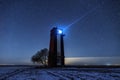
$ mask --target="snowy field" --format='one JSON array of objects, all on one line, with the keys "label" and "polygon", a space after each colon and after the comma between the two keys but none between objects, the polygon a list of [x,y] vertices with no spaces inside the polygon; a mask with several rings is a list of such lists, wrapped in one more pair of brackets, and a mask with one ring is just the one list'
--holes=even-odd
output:
[{"label": "snowy field", "polygon": [[0,67],[0,80],[120,80],[120,68],[60,68],[44,69],[38,69],[31,67]]}]

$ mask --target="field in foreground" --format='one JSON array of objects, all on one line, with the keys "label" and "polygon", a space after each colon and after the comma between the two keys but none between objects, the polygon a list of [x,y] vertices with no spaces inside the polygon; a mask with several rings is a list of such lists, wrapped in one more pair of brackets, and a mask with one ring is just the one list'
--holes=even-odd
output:
[{"label": "field in foreground", "polygon": [[67,67],[68,68],[42,68],[40,69],[32,67],[0,67],[0,80],[120,80],[120,68],[73,68],[75,67],[71,68]]}]

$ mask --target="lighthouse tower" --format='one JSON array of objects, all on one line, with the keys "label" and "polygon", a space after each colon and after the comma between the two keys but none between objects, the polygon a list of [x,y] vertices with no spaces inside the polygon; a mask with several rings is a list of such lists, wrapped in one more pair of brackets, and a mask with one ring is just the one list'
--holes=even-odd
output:
[{"label": "lighthouse tower", "polygon": [[51,29],[50,36],[50,40],[49,51],[48,62],[48,66],[51,67],[64,66],[64,56],[65,58],[64,53],[64,40],[63,39],[64,35],[61,29],[59,29],[56,27],[55,27]]}]

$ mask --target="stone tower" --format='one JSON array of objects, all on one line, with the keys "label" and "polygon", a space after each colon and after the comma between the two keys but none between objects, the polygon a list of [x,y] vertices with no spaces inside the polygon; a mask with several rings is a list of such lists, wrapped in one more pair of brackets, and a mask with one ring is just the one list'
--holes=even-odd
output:
[{"label": "stone tower", "polygon": [[50,40],[49,51],[48,62],[48,66],[51,67],[64,66],[64,43],[63,39],[64,35],[62,31],[63,30],[61,30],[56,27],[52,28],[52,29],[50,33]]}]

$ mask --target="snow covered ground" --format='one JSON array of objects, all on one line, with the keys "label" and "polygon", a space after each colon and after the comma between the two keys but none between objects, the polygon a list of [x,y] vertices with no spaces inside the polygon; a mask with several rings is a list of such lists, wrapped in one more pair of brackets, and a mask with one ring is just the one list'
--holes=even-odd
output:
[{"label": "snow covered ground", "polygon": [[44,69],[38,69],[31,67],[0,67],[0,80],[120,80],[120,68],[60,68]]}]

